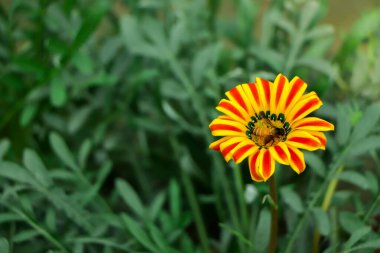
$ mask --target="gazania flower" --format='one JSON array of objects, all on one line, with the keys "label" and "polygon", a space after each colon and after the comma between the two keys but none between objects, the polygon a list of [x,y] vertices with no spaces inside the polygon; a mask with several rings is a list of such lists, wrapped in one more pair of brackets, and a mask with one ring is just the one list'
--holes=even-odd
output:
[{"label": "gazania flower", "polygon": [[265,181],[272,176],[275,170],[275,162],[286,165],[290,165],[295,172],[300,173],[304,171],[306,166],[303,154],[300,149],[312,151],[326,148],[326,136],[320,131],[327,131],[334,130],[334,125],[322,119],[315,117],[306,117],[311,113],[321,107],[322,103],[316,92],[304,93],[308,85],[299,77],[295,77],[289,82],[285,75],[279,74],[273,83],[258,77],[256,83],[240,84],[226,93],[227,99],[222,99],[216,109],[223,114],[212,121],[209,125],[212,135],[222,137],[210,144],[210,148],[221,152],[226,161],[233,160],[237,163],[241,163],[246,157],[248,160],[251,176],[254,181]]}]

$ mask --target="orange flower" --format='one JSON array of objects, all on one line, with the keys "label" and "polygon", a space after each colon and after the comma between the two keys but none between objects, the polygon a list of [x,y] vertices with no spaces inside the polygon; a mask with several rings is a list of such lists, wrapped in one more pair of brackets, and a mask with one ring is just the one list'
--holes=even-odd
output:
[{"label": "orange flower", "polygon": [[327,131],[334,130],[334,125],[322,119],[315,117],[305,117],[322,106],[322,102],[315,92],[304,93],[308,85],[299,77],[295,77],[289,82],[285,75],[279,74],[273,83],[261,78],[257,78],[256,83],[240,84],[226,93],[227,99],[222,99],[216,109],[224,114],[211,121],[210,126],[212,135],[223,137],[210,144],[210,148],[221,152],[227,162],[232,159],[237,163],[241,163],[247,156],[252,179],[259,182],[268,180],[275,171],[275,162],[290,166],[295,172],[300,173],[304,171],[306,166],[303,153],[299,149],[312,151],[326,148],[326,136],[320,131]]}]

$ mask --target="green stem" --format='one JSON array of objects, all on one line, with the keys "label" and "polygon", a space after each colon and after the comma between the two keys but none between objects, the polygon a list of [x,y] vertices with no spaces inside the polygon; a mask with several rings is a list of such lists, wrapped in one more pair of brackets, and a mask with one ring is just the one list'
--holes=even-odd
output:
[{"label": "green stem", "polygon": [[235,163],[233,167],[234,181],[235,179],[236,195],[237,193],[240,208],[241,220],[241,226],[244,230],[246,233],[249,225],[247,208],[244,197],[244,188],[242,180],[242,176],[240,168],[239,168]]},{"label": "green stem", "polygon": [[[236,192],[238,199],[241,219],[240,220],[240,231],[247,237],[248,237],[249,231],[249,222],[247,208],[244,197],[244,189],[242,180],[242,176],[240,168],[235,164],[234,163],[233,170],[234,178],[235,182]],[[244,247],[244,245],[242,241],[239,245],[240,247]],[[244,249],[242,250],[245,252],[248,250]],[[251,245],[253,244],[248,244]]]},{"label": "green stem", "polygon": [[[341,166],[338,170],[335,176],[335,179],[331,181],[330,182],[326,191],[324,199],[322,205],[322,209],[325,211],[327,211],[329,207],[336,189],[339,181],[338,176],[343,170],[345,166]],[[318,253],[319,251],[320,232],[318,228],[316,227],[314,231],[313,241],[312,252],[314,253]]]},{"label": "green stem", "polygon": [[197,230],[203,251],[203,252],[207,253],[211,253],[211,251],[209,247],[208,237],[207,236],[206,231],[203,220],[198,203],[196,199],[196,198],[193,186],[190,179],[189,180],[188,174],[187,176],[183,170],[182,169],[181,175],[182,173],[182,180],[184,184],[185,189],[194,217]]},{"label": "green stem", "polygon": [[28,215],[20,209],[16,207],[10,205],[2,201],[0,201],[1,204],[7,207],[12,210],[12,211],[18,215],[27,223],[49,241],[64,253],[70,253],[70,251],[63,245],[61,241],[48,231],[37,223]]},{"label": "green stem", "polygon": [[368,222],[368,221],[372,216],[375,210],[376,210],[380,203],[380,194],[378,194],[378,195],[375,201],[374,201],[364,217],[364,222]]},{"label": "green stem", "polygon": [[331,167],[330,172],[318,190],[309,203],[305,211],[297,223],[291,235],[285,248],[284,253],[288,253],[292,252],[293,245],[300,232],[306,221],[306,219],[314,206],[315,206],[321,196],[328,186],[330,181],[333,180],[334,177],[341,166],[344,162],[349,150],[350,150],[351,145],[349,145],[341,152],[338,158]]},{"label": "green stem", "polygon": [[274,176],[272,176],[269,181],[269,189],[270,195],[275,205],[276,206],[272,206],[271,211],[271,227],[270,240],[269,244],[268,253],[275,253],[276,251],[277,244],[278,226],[278,208],[277,192],[275,180]]}]

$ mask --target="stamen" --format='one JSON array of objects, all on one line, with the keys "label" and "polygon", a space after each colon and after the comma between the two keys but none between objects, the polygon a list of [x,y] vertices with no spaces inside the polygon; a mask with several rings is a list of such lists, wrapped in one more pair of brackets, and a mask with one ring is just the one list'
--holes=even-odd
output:
[{"label": "stamen", "polygon": [[281,112],[278,116],[277,120],[280,120],[283,124],[285,121],[285,115],[282,113]]}]

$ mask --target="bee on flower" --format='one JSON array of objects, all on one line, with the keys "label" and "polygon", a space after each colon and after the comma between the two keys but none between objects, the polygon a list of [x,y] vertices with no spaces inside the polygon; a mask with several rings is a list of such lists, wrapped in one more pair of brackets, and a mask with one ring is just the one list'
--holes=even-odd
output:
[{"label": "bee on flower", "polygon": [[308,85],[299,77],[295,77],[289,82],[285,75],[279,74],[273,83],[261,78],[257,78],[255,83],[249,83],[238,85],[226,93],[227,99],[222,99],[216,109],[223,114],[214,119],[209,125],[212,135],[222,137],[210,144],[210,148],[220,152],[228,163],[231,159],[239,164],[247,157],[252,180],[260,182],[268,180],[273,174],[275,170],[275,162],[286,165],[290,165],[295,172],[300,173],[304,171],[306,166],[303,153],[299,149],[312,151],[326,148],[326,135],[321,132],[334,130],[334,125],[322,119],[315,117],[306,117],[311,113],[322,106],[322,102],[315,92],[304,93]]}]

